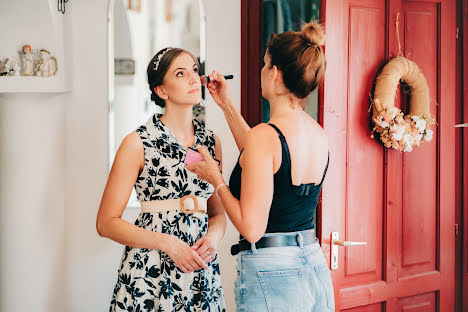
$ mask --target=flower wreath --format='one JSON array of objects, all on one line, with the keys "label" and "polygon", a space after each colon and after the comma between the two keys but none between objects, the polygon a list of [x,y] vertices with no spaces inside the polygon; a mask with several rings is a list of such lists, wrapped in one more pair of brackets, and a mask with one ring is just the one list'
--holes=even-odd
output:
[{"label": "flower wreath", "polygon": [[[433,132],[430,128],[435,122],[430,113],[430,106],[429,89],[425,78],[416,64],[408,59],[399,56],[389,61],[377,78],[375,87],[374,96],[372,100],[373,114],[372,118],[374,125],[372,136],[373,137],[374,131],[378,133],[385,147],[407,152],[411,152],[414,147],[419,147],[424,138],[425,141],[431,141],[433,136]],[[411,89],[411,96],[409,108],[409,114],[405,115],[401,110],[394,106],[394,100],[396,89],[400,80],[404,81]]]}]

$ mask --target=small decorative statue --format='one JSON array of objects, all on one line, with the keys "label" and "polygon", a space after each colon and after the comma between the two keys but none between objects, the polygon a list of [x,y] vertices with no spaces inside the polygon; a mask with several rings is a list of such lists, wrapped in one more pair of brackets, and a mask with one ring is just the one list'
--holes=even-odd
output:
[{"label": "small decorative statue", "polygon": [[1,66],[0,76],[18,76],[20,75],[19,70],[20,68],[15,59],[6,58],[2,63]]},{"label": "small decorative statue", "polygon": [[35,70],[35,75],[38,76],[47,77],[55,75],[57,71],[57,61],[55,57],[50,55],[50,51],[41,48],[40,53],[40,59],[37,63]]},{"label": "small decorative statue", "polygon": [[25,76],[30,76],[34,75],[34,61],[31,46],[29,45],[24,45],[23,48],[22,63],[23,61],[22,71],[22,75]]},{"label": "small decorative statue", "polygon": [[8,58],[6,59],[0,63],[0,76],[8,76],[10,74],[11,68],[9,65],[9,60]]},{"label": "small decorative statue", "polygon": [[21,68],[16,61],[13,66],[13,71],[9,74],[12,76],[20,76],[21,74],[20,72]]}]

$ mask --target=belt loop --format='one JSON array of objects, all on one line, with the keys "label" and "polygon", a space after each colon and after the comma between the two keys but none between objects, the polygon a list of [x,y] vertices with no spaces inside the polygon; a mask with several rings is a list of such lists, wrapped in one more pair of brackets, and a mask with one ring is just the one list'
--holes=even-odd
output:
[{"label": "belt loop", "polygon": [[301,249],[303,249],[304,243],[303,243],[304,241],[302,233],[298,232],[296,238],[298,244]]},{"label": "belt loop", "polygon": [[252,253],[257,253],[257,249],[255,243],[251,243],[251,247]]}]

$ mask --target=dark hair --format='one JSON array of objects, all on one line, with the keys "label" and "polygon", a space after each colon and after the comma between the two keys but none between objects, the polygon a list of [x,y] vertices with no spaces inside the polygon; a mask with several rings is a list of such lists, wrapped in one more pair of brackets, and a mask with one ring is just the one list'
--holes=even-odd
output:
[{"label": "dark hair", "polygon": [[275,65],[282,73],[283,80],[286,87],[296,96],[301,99],[305,98],[320,85],[323,80],[326,65],[325,56],[322,47],[325,41],[325,35],[321,25],[315,22],[311,22],[303,25],[300,32],[290,31],[278,34],[273,34],[269,40],[267,52],[271,58],[270,68]]},{"label": "dark hair", "polygon": [[[151,91],[151,100],[155,102],[157,106],[165,107],[165,101],[158,96],[154,90],[154,88],[163,84],[163,80],[170,66],[174,60],[176,58],[183,53],[187,53],[194,59],[195,63],[199,66],[198,60],[189,52],[183,49],[177,48],[165,48],[157,52],[150,61],[147,68],[147,76],[149,87]],[[158,58],[162,53],[163,55],[158,63]],[[156,64],[157,62],[158,64],[157,70],[155,70]]]}]

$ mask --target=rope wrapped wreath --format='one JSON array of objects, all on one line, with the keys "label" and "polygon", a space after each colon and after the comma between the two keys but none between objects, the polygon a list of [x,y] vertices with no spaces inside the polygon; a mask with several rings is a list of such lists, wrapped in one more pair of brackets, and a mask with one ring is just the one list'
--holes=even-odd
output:
[{"label": "rope wrapped wreath", "polygon": [[[414,147],[419,147],[424,138],[425,141],[431,141],[433,136],[433,132],[430,128],[435,122],[430,113],[430,104],[429,89],[425,78],[418,67],[415,63],[403,57],[397,57],[389,61],[376,80],[373,102],[373,115],[372,119],[374,123],[373,132],[380,133],[380,138],[385,147],[407,152],[411,152]],[[406,116],[401,110],[394,106],[394,99],[396,90],[401,79],[411,88],[411,96],[409,108],[409,112]]]},{"label": "rope wrapped wreath", "polygon": [[[430,128],[435,122],[430,113],[430,104],[429,89],[425,78],[417,64],[402,56],[399,39],[398,41],[400,48],[399,56],[389,61],[385,66],[377,78],[375,85],[374,96],[371,100],[373,109],[373,113],[372,120],[374,124],[373,133],[377,132],[385,147],[407,152],[411,152],[414,147],[418,147],[424,141],[431,141],[433,136],[433,132]],[[394,106],[394,100],[396,91],[401,79],[411,88],[410,95],[409,112],[406,116],[401,110]],[[398,37],[398,15],[396,24]]]}]

